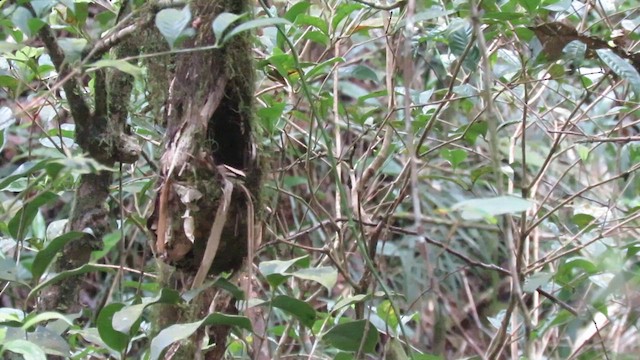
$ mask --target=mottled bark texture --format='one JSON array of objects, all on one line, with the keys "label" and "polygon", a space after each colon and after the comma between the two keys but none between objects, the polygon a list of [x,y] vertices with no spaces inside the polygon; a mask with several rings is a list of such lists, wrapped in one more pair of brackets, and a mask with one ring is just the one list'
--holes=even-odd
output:
[{"label": "mottled bark texture", "polygon": [[[260,175],[253,144],[251,123],[254,88],[254,68],[249,34],[240,34],[218,49],[174,54],[165,109],[166,134],[164,141],[165,151],[160,160],[161,169],[155,211],[147,223],[157,236],[154,242],[156,255],[161,263],[174,267],[182,282],[173,281],[171,276],[165,277],[164,282],[182,292],[197,286],[203,270],[211,276],[240,269],[246,259],[251,230],[257,198]],[[158,321],[153,328],[160,329],[172,323],[191,322],[202,318],[212,311],[230,313],[236,313],[235,302],[228,294],[210,288],[205,290],[187,306],[159,305],[152,316]],[[228,12],[238,14],[251,12],[249,1],[231,0],[197,0],[189,3],[195,35],[184,42],[180,47],[196,49],[216,44],[211,23],[221,12]],[[224,355],[229,328],[214,327],[208,330],[210,344],[214,344],[203,357],[209,359],[219,359]],[[174,358],[193,358],[203,345],[204,332],[200,331],[189,341],[174,345],[167,351]],[[210,250],[216,221],[220,221],[220,213],[225,214],[212,261],[207,261],[205,254]],[[226,193],[228,206],[224,206]]]},{"label": "mottled bark texture", "polygon": [[[131,91],[132,78],[128,75],[115,71],[108,73],[102,70],[95,72],[94,106],[92,110],[82,88],[81,71],[75,76],[70,76],[73,70],[65,58],[53,32],[48,25],[44,25],[39,34],[59,74],[59,79],[65,79],[63,85],[70,110],[76,127],[76,141],[80,147],[88,156],[109,167],[113,167],[116,162],[132,163],[138,159],[140,148],[136,140],[125,131],[126,107]],[[110,229],[109,213],[106,203],[113,178],[112,171],[100,171],[96,173],[82,175],[75,195],[68,225],[68,230],[85,231],[91,234],[70,242],[64,248],[55,265],[56,270],[60,272],[77,268],[88,263],[92,250],[99,249],[102,244],[102,238]],[[77,300],[77,296],[80,279],[73,278],[49,287],[40,294],[38,307],[42,310],[56,310],[76,311],[82,307]],[[131,47],[123,44],[119,56],[132,52]]]}]

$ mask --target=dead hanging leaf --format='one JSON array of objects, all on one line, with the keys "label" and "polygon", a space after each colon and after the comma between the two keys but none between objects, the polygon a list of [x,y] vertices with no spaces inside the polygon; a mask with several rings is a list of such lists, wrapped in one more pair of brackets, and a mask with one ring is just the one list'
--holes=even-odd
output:
[{"label": "dead hanging leaf", "polygon": [[190,211],[188,208],[182,218],[184,219],[183,222],[183,226],[184,232],[187,238],[193,243],[195,242],[195,237],[194,233],[195,229],[195,223],[194,218],[190,215]]},{"label": "dead hanging leaf", "polygon": [[180,199],[183,204],[188,204],[195,201],[200,199],[204,195],[196,189],[191,188],[181,185],[177,184],[173,184],[175,192],[179,195]]},{"label": "dead hanging leaf", "polygon": [[198,270],[192,284],[192,290],[202,285],[211,268],[211,266],[216,255],[219,246],[222,233],[227,217],[228,213],[234,186],[232,182],[227,177],[223,177],[223,183],[222,194],[209,235],[205,249],[205,251]]}]

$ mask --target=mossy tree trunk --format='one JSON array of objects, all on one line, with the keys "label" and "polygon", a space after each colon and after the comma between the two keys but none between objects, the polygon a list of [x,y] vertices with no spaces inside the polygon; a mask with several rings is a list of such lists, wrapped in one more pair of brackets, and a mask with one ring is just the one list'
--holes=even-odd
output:
[{"label": "mossy tree trunk", "polygon": [[[249,34],[235,36],[221,48],[176,54],[172,60],[164,112],[167,130],[164,141],[165,151],[160,160],[161,171],[155,210],[148,223],[156,235],[155,252],[161,266],[173,269],[162,281],[182,292],[201,287],[206,279],[218,274],[240,270],[247,256],[250,242],[254,241],[253,226],[260,175],[253,144],[251,123],[254,86],[254,71]],[[236,313],[234,298],[209,287],[187,306],[156,306],[154,329],[161,329],[173,323],[194,322],[213,312]],[[195,35],[184,42],[180,47],[196,49],[213,45],[216,41],[212,29],[212,21],[223,12],[239,14],[252,11],[247,0],[196,0],[189,3]],[[211,350],[202,356],[208,359],[223,358],[229,328],[217,327],[208,331]],[[176,344],[167,351],[179,358],[197,358],[205,333],[200,332],[187,342]]]},{"label": "mossy tree trunk", "polygon": [[[76,130],[75,139],[83,151],[103,166],[112,167],[117,163],[134,163],[138,158],[141,150],[137,140],[126,132],[127,106],[134,79],[129,75],[116,71],[99,70],[95,72],[93,102],[86,96],[82,83],[82,75],[72,76],[73,70],[58,42],[55,34],[49,25],[44,24],[38,34],[48,52],[63,84],[70,111],[74,121]],[[88,263],[90,259],[91,251],[101,247],[103,236],[110,231],[111,218],[106,203],[113,178],[112,171],[104,170],[96,173],[85,174],[80,177],[67,228],[73,231],[85,231],[87,234],[66,244],[56,262],[55,266],[57,271],[62,272],[78,268]],[[53,285],[40,294],[38,306],[41,310],[56,310],[72,312],[78,311],[81,307],[77,300],[80,278],[75,277]],[[134,45],[125,42],[116,49],[117,55],[123,57],[136,52]],[[89,50],[83,62],[107,52],[111,47],[104,47],[92,56]],[[35,12],[28,4],[29,11]]]}]

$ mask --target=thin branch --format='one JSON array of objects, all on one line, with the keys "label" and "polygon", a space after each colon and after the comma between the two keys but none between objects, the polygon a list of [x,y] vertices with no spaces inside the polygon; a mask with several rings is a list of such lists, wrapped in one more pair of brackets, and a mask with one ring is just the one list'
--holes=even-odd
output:
[{"label": "thin branch", "polygon": [[390,5],[385,5],[373,3],[363,0],[353,0],[353,1],[367,6],[378,10],[388,11],[403,7],[407,4],[407,0],[400,0]]}]

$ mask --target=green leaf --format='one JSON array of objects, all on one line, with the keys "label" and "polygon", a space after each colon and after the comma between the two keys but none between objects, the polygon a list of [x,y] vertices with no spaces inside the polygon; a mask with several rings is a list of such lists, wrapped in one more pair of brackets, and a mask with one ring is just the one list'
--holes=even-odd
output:
[{"label": "green leaf", "polygon": [[451,163],[451,164],[454,169],[467,158],[467,151],[460,149],[451,149],[453,150],[445,149],[440,150],[440,156]]},{"label": "green leaf", "polygon": [[81,238],[83,236],[91,236],[90,234],[76,231],[72,231],[57,237],[48,243],[46,247],[38,252],[35,257],[32,266],[32,274],[33,280],[37,282],[44,273],[49,265],[55,258],[57,253],[69,242],[75,239]]},{"label": "green leaf", "polygon": [[271,26],[292,24],[284,18],[263,18],[251,20],[241,24],[233,29],[226,35],[224,37],[221,43],[222,45],[228,41],[233,37],[239,33],[257,28],[261,28]]},{"label": "green leaf", "polygon": [[[406,360],[411,359],[404,350],[402,343],[397,339],[395,337],[391,337],[388,341],[385,346],[385,354],[384,358],[391,360]],[[415,358],[411,360],[415,360]]]},{"label": "green leaf", "polygon": [[467,127],[464,133],[464,138],[470,145],[474,145],[477,139],[480,135],[484,137],[486,136],[488,128],[488,123],[485,121],[477,121]]},{"label": "green leaf", "polygon": [[102,309],[97,319],[97,327],[101,340],[107,345],[118,352],[122,352],[127,346],[130,340],[128,335],[113,328],[113,318],[115,313],[125,307],[125,305],[121,303],[111,303]]},{"label": "green leaf", "polygon": [[579,61],[584,59],[587,48],[586,44],[578,40],[574,40],[565,46],[563,50],[563,54],[566,59],[573,61]]},{"label": "green leaf", "polygon": [[553,274],[546,272],[537,272],[526,278],[526,279],[522,288],[523,291],[531,293],[537,291],[535,290],[548,284],[553,276]]},{"label": "green leaf", "polygon": [[42,17],[46,11],[50,9],[55,5],[57,1],[55,0],[31,0],[30,2],[32,7],[33,7],[35,12],[38,17]]},{"label": "green leaf", "polygon": [[449,48],[454,55],[459,56],[463,54],[470,40],[470,31],[466,28],[459,28],[451,33],[449,37]]},{"label": "green leaf", "polygon": [[16,44],[9,42],[4,41],[0,41],[0,53],[6,54],[10,54],[25,47],[25,44]]},{"label": "green leaf", "polygon": [[483,198],[466,200],[456,203],[451,209],[460,211],[463,219],[470,220],[480,220],[492,216],[508,214],[514,214],[526,211],[534,204],[531,201],[514,196],[497,196],[499,197]]},{"label": "green leaf", "polygon": [[351,69],[350,74],[355,78],[361,80],[370,80],[375,82],[379,81],[378,77],[374,70],[369,67],[365,65],[357,65]]},{"label": "green leaf", "polygon": [[33,17],[30,11],[23,7],[17,7],[14,11],[12,15],[11,19],[14,25],[21,31],[28,36],[31,37],[33,34],[29,25],[29,22]]},{"label": "green leaf", "polygon": [[379,338],[378,332],[374,325],[367,320],[359,320],[336,325],[326,333],[323,337],[330,345],[340,350],[347,351],[358,351],[362,343],[362,350],[367,353],[373,353],[378,342]]},{"label": "green leaf", "polygon": [[2,348],[6,351],[10,351],[22,355],[23,360],[46,360],[47,358],[45,353],[40,347],[33,343],[26,340],[13,340],[2,344]]},{"label": "green leaf", "polygon": [[540,0],[518,0],[518,2],[528,13],[533,14],[536,12],[540,4]]},{"label": "green leaf", "polygon": [[293,265],[302,263],[306,261],[308,264],[308,256],[304,256],[297,258],[293,259],[284,261],[276,260],[261,262],[259,266],[260,271],[267,279],[270,285],[274,288],[284,282],[287,277],[291,276],[291,274],[285,272]]},{"label": "green leaf", "polygon": [[376,312],[379,317],[384,321],[391,330],[395,330],[399,323],[399,318],[395,312],[391,303],[389,300],[383,300],[376,308]]},{"label": "green leaf", "polygon": [[614,73],[629,82],[634,92],[636,99],[640,99],[640,75],[636,69],[633,66],[609,49],[597,49],[596,52],[602,61],[613,70]]},{"label": "green leaf", "polygon": [[50,191],[46,191],[39,194],[22,207],[9,222],[8,227],[11,236],[17,239],[24,239],[25,231],[29,225],[30,226],[39,210],[40,207],[58,198],[58,195]]},{"label": "green leaf", "polygon": [[118,59],[104,59],[95,62],[89,65],[90,71],[92,71],[103,68],[108,67],[114,68],[120,71],[128,74],[133,76],[137,78],[143,74],[142,69],[138,67],[127,61]]},{"label": "green leaf", "polygon": [[242,17],[242,15],[232,14],[234,13],[223,12],[214,19],[212,23],[212,27],[216,41],[217,43],[223,38],[223,34],[229,27],[229,26]]},{"label": "green leaf", "polygon": [[370,295],[359,294],[361,295],[356,295],[341,299],[335,303],[333,307],[331,308],[331,312],[339,310],[344,307],[352,304],[361,302],[368,299]]},{"label": "green leaf", "polygon": [[74,323],[63,315],[57,312],[44,312],[42,313],[34,313],[30,314],[25,318],[23,323],[21,327],[24,330],[30,330],[34,326],[42,322],[47,322],[51,320],[61,320],[70,325]]},{"label": "green leaf", "polygon": [[180,341],[189,337],[202,325],[219,325],[236,326],[246,330],[251,331],[251,324],[249,319],[245,317],[217,313],[213,313],[202,320],[197,322],[182,324],[175,324],[163,329],[151,342],[150,360],[157,360],[160,356],[166,347],[175,342]]},{"label": "green leaf", "polygon": [[572,222],[580,229],[582,230],[588,227],[593,228],[598,225],[596,224],[598,223],[592,223],[595,218],[593,215],[584,213],[575,213],[571,218]]},{"label": "green leaf", "polygon": [[4,107],[0,107],[0,130],[3,130],[9,127],[14,124],[16,120],[13,114],[13,112],[10,107],[2,106]]},{"label": "green leaf", "polygon": [[308,1],[297,1],[293,6],[292,5],[282,17],[291,22],[294,22],[299,15],[304,13],[308,10],[310,6],[310,2]]},{"label": "green leaf", "polygon": [[316,28],[328,36],[328,27],[326,21],[319,17],[314,16],[305,14],[302,14],[297,17],[296,21],[296,25],[303,25],[312,26]]},{"label": "green leaf", "polygon": [[65,55],[65,61],[72,63],[80,60],[83,52],[87,44],[87,40],[80,38],[62,38],[57,40],[58,44],[63,51]]},{"label": "green leaf", "polygon": [[8,258],[0,258],[0,279],[6,281],[17,282],[26,285],[24,277],[24,272],[27,271],[14,261]]},{"label": "green leaf", "polygon": [[337,270],[331,267],[318,267],[316,268],[309,268],[298,270],[292,273],[293,276],[302,279],[307,280],[311,280],[319,283],[330,291],[334,287],[337,282],[338,274]]},{"label": "green leaf", "polygon": [[274,298],[271,302],[272,306],[283,310],[291,314],[299,320],[304,325],[310,328],[312,327],[316,319],[316,311],[307,303],[303,301],[287,296],[283,295],[279,295]]},{"label": "green leaf", "polygon": [[157,13],[155,20],[155,25],[168,43],[171,48],[173,48],[177,39],[181,36],[190,23],[191,19],[191,13],[188,5],[181,10],[173,9],[164,9]]},{"label": "green leaf", "polygon": [[4,130],[0,130],[0,152],[3,151],[4,147],[6,144],[6,139],[7,131],[5,128]]},{"label": "green leaf", "polygon": [[46,287],[59,282],[68,278],[76,276],[90,272],[114,272],[114,269],[102,267],[91,264],[86,264],[78,268],[61,272],[57,274],[53,277],[39,284],[28,293],[27,300],[33,296],[41,290]]},{"label": "green leaf", "polygon": [[336,29],[339,24],[347,17],[349,16],[355,11],[362,9],[363,5],[350,2],[344,3],[346,2],[341,2],[338,6],[332,19],[332,29]]},{"label": "green leaf", "polygon": [[169,304],[177,304],[181,299],[180,294],[176,291],[171,289],[163,288],[158,295],[153,298],[143,298],[142,303],[123,307],[113,314],[113,319],[112,321],[113,329],[122,333],[128,334],[133,326],[138,320],[146,308],[151,305],[160,303]]}]

